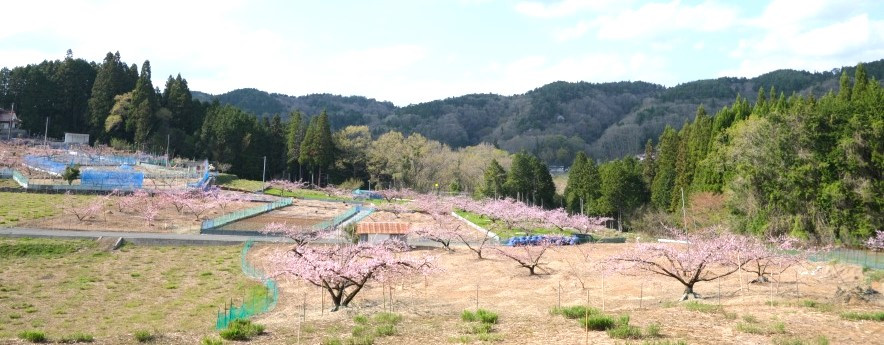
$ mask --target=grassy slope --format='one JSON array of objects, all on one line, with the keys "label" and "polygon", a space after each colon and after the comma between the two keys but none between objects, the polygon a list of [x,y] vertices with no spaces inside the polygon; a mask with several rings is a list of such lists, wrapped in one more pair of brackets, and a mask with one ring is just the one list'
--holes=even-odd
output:
[{"label": "grassy slope", "polygon": [[79,241],[32,239],[0,239],[0,339],[15,338],[19,332],[35,329],[45,331],[50,338],[81,332],[100,338],[124,335],[140,329],[154,330],[161,333],[180,331],[212,331],[218,310],[232,299],[240,301],[251,291],[260,285],[244,276],[240,271],[239,246],[153,247],[127,246],[113,253],[100,251],[92,241]]},{"label": "grassy slope", "polygon": [[[503,224],[495,223],[490,219],[482,215],[477,214],[465,211],[456,211],[457,214],[466,219],[482,227],[495,233],[503,240],[516,236],[521,236],[525,235],[525,232],[515,229],[506,228]],[[534,234],[546,234],[571,235],[571,232],[563,231],[553,228],[534,228],[530,231]]]},{"label": "grassy slope", "polygon": [[[64,196],[59,194],[38,194],[26,193],[0,192],[0,226],[14,226],[20,222],[30,220],[57,215],[62,212],[59,207]],[[82,196],[78,195],[72,197],[84,201],[91,200],[95,196]]]}]

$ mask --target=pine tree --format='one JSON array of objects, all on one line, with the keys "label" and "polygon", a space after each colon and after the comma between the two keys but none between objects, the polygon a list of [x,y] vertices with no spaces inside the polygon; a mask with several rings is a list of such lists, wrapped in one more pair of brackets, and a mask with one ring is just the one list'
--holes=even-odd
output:
[{"label": "pine tree", "polygon": [[[295,111],[290,114],[289,120],[286,131],[286,152],[287,162],[286,160],[288,171],[294,173],[298,168],[298,163],[300,152],[301,142],[303,138],[302,133],[303,120],[300,111]],[[294,175],[299,177],[298,174],[292,174]]]},{"label": "pine tree", "polygon": [[327,112],[323,111],[317,118],[312,150],[314,153],[313,162],[319,170],[319,185],[321,186],[322,171],[330,166],[334,162],[335,150],[333,138],[331,133],[329,120]]},{"label": "pine tree", "polygon": [[869,79],[866,72],[863,64],[858,64],[855,71],[854,84],[853,90],[852,92],[856,97],[860,97],[865,91],[868,87],[869,83]]},{"label": "pine tree", "polygon": [[536,156],[530,155],[529,160],[531,167],[531,175],[532,184],[531,195],[534,204],[548,208],[555,207],[555,187],[548,166],[541,161]]},{"label": "pine tree", "polygon": [[576,213],[580,213],[586,210],[591,203],[599,196],[600,181],[598,168],[594,160],[586,156],[583,152],[579,152],[576,157],[569,173],[568,183],[566,187],[564,197],[566,201],[569,212]]}]

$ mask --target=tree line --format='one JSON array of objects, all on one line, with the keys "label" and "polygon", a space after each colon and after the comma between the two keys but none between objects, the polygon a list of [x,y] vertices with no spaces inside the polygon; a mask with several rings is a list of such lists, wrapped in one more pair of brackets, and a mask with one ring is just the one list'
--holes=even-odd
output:
[{"label": "tree line", "polygon": [[612,216],[626,213],[635,225],[652,219],[683,228],[699,225],[686,221],[693,199],[709,195],[722,200],[720,219],[739,232],[769,236],[786,234],[827,243],[838,242],[852,243],[867,238],[884,225],[884,90],[860,63],[854,70],[852,79],[845,69],[841,74],[838,92],[831,91],[818,98],[813,95],[786,94],[773,88],[759,89],[754,103],[738,95],[733,103],[710,117],[703,106],[698,107],[693,120],[686,123],[678,130],[668,125],[656,141],[648,140],[641,161],[631,156],[599,164],[579,154],[574,161],[563,198],[570,211]]}]

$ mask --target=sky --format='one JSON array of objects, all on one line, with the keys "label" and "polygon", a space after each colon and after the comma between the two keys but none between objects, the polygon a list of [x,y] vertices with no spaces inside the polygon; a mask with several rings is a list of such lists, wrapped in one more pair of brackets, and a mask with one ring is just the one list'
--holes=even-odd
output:
[{"label": "sky", "polygon": [[818,72],[884,58],[884,1],[814,0],[664,1],[600,0],[508,1],[496,0],[267,1],[253,0],[54,1],[5,1],[0,36],[0,66],[13,67],[63,58],[69,48],[77,58],[100,62],[108,52],[119,52],[127,64],[151,61],[153,85],[162,87],[169,75],[182,74],[192,90],[218,94],[245,87],[295,96],[318,93],[365,96],[401,106],[473,93],[520,94],[557,80],[590,82],[645,81],[670,86],[690,81],[724,76],[751,77],[784,67]]}]

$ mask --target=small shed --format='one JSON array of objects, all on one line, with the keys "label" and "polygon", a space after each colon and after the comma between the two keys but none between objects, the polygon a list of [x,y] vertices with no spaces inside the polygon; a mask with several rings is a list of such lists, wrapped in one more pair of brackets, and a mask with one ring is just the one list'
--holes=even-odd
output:
[{"label": "small shed", "polygon": [[388,240],[395,240],[406,241],[406,236],[409,231],[409,223],[391,222],[361,222],[357,224],[356,233],[360,243],[376,243]]},{"label": "small shed", "polygon": [[89,134],[72,133],[64,132],[65,136],[64,141],[65,144],[80,144],[89,145]]}]

